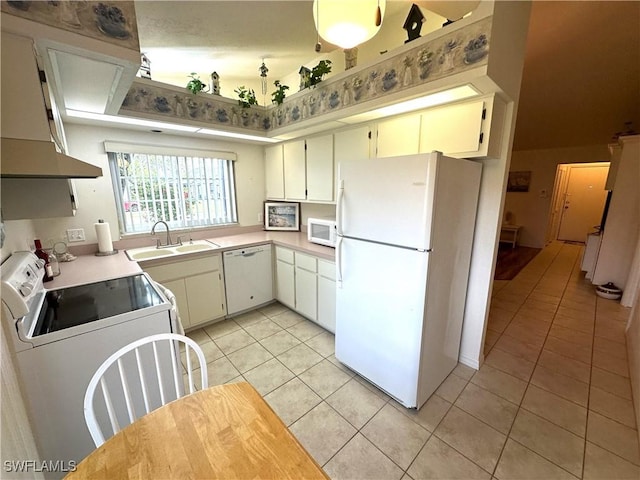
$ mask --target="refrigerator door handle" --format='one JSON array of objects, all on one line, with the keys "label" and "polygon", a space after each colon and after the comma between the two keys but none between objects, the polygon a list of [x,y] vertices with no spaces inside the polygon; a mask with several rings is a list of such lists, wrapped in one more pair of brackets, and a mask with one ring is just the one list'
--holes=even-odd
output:
[{"label": "refrigerator door handle", "polygon": [[342,288],[342,247],[343,237],[338,236],[336,244],[336,262],[337,284],[337,288]]},{"label": "refrigerator door handle", "polygon": [[338,235],[341,236],[343,235],[342,226],[342,210],[344,191],[344,180],[340,180],[338,191],[337,203],[336,208],[336,215],[337,219],[336,226]]}]

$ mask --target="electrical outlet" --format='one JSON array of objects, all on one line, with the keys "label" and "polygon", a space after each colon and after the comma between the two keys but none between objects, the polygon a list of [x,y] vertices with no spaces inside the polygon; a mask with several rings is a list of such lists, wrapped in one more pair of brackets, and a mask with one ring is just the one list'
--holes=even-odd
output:
[{"label": "electrical outlet", "polygon": [[259,213],[258,218],[258,222],[262,223],[263,221],[263,213]]},{"label": "electrical outlet", "polygon": [[70,243],[75,242],[80,242],[85,241],[85,234],[84,229],[80,228],[76,229],[67,229],[66,234],[67,232],[67,238]]}]

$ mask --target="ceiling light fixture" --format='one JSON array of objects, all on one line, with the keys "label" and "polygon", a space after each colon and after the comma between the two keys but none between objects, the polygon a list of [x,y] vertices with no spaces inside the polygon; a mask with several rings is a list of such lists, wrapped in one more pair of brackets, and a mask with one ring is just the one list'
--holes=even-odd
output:
[{"label": "ceiling light fixture", "polygon": [[211,129],[161,122],[137,118],[99,114],[74,110],[67,110],[66,114],[70,117],[86,119],[106,123],[112,123],[139,126],[148,127],[155,129],[170,130],[232,138],[269,143],[275,143],[281,141],[280,139],[264,137],[256,135],[245,134],[220,130]]},{"label": "ceiling light fixture", "polygon": [[268,143],[275,143],[281,141],[281,139],[264,137],[253,135],[238,133],[219,130],[210,129],[206,129],[202,128],[204,129],[200,129],[195,133],[226,137]]},{"label": "ceiling light fixture", "polygon": [[76,110],[67,109],[66,112],[67,117],[79,118],[98,121],[102,122],[122,124],[140,126],[163,129],[169,130],[189,132],[194,133],[200,128],[154,121],[136,118],[101,114]]},{"label": "ceiling light fixture", "polygon": [[351,116],[340,120],[342,122],[349,124],[353,124],[414,111],[445,104],[479,95],[479,91],[470,84],[464,85],[437,92],[421,97],[394,104],[364,113]]},{"label": "ceiling light fixture", "polygon": [[315,26],[320,36],[327,41],[346,49],[352,48],[372,38],[379,31],[385,8],[386,0],[314,0],[313,9]]}]

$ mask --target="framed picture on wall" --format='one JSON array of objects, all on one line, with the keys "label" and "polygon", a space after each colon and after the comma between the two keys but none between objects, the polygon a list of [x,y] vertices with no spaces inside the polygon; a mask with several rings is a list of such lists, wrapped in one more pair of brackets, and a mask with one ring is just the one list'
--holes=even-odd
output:
[{"label": "framed picture on wall", "polygon": [[530,184],[531,178],[531,171],[510,171],[508,177],[507,192],[528,192]]},{"label": "framed picture on wall", "polygon": [[288,202],[264,202],[264,212],[265,230],[288,231],[300,231],[300,203]]}]

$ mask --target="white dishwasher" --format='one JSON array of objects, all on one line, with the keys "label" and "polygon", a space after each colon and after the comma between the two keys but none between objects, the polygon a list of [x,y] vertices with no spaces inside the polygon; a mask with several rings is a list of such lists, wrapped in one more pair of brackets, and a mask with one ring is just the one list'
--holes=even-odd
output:
[{"label": "white dishwasher", "polygon": [[230,251],[224,252],[223,257],[228,315],[232,315],[236,313],[252,309],[274,300],[273,288],[271,244],[266,244]]}]

